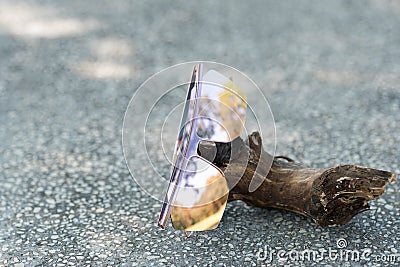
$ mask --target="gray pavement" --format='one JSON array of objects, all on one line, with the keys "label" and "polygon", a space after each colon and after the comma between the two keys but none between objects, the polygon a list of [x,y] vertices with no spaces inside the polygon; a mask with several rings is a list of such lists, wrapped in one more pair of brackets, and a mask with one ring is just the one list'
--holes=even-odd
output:
[{"label": "gray pavement", "polygon": [[[400,207],[399,182],[389,186],[383,198],[371,203],[371,210],[358,215],[345,226],[325,228],[316,226],[308,219],[286,212],[248,207],[242,203],[229,203],[218,230],[198,234],[188,239],[171,227],[162,232],[156,225],[160,203],[146,195],[132,180],[124,161],[121,145],[121,130],[124,111],[136,88],[150,75],[170,65],[190,60],[212,60],[230,65],[246,73],[261,87],[268,98],[276,120],[278,142],[277,153],[287,155],[316,168],[344,163],[353,163],[400,173],[400,133],[400,4],[396,1],[371,0],[367,1],[238,1],[229,3],[209,1],[194,2],[178,1],[78,1],[0,0],[0,266],[75,265],[116,265],[233,266],[270,264],[259,252],[265,250],[272,258],[272,264],[344,266],[371,265],[398,265],[400,260],[389,262],[389,255],[400,255]],[[295,253],[307,250],[368,251],[369,260],[354,260],[324,257],[321,261],[294,259]],[[280,249],[292,255],[289,259],[277,258]],[[138,160],[137,165],[146,176],[146,168]],[[345,239],[347,246],[339,249]]]}]

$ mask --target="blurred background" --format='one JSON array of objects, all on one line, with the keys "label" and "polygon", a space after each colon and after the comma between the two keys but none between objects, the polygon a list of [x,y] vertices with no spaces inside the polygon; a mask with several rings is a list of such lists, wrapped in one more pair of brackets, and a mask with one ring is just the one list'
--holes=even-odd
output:
[{"label": "blurred background", "polygon": [[[352,249],[371,248],[375,254],[395,254],[400,252],[398,184],[390,185],[382,199],[372,203],[372,210],[359,215],[343,227],[321,228],[303,217],[280,211],[269,211],[248,207],[242,203],[229,203],[219,230],[199,234],[187,240],[170,226],[165,232],[156,227],[160,203],[148,197],[131,179],[123,158],[121,146],[121,131],[124,112],[135,90],[151,75],[171,65],[191,60],[210,60],[230,65],[242,71],[257,83],[268,99],[275,117],[277,132],[277,154],[284,154],[313,167],[324,167],[344,163],[353,163],[400,173],[398,144],[400,140],[400,3],[396,1],[373,0],[365,1],[234,1],[226,2],[200,1],[76,1],[0,0],[0,266],[69,265],[96,264],[123,265],[202,265],[206,263],[213,265],[260,265],[255,254],[267,244],[271,247],[290,249],[335,247],[337,238],[345,238]],[[138,161],[137,166],[146,176],[150,171]]]}]

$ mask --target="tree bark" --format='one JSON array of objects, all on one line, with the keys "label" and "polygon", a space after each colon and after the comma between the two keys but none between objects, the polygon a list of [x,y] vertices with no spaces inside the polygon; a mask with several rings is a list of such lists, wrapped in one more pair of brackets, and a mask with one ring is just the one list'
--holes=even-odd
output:
[{"label": "tree bark", "polygon": [[[214,158],[207,158],[223,170],[228,183],[231,189],[229,195],[228,201],[242,200],[249,205],[264,208],[282,209],[304,215],[312,219],[319,225],[324,226],[345,224],[355,215],[369,208],[369,201],[379,198],[384,192],[385,185],[396,180],[396,175],[390,172],[353,165],[341,165],[329,168],[309,168],[301,165],[286,157],[274,157],[263,150],[261,137],[258,132],[253,132],[245,141],[239,137],[229,143],[215,143],[216,153],[211,153]],[[200,143],[199,152],[206,158],[211,156],[204,152],[207,151],[206,145]],[[249,190],[252,180],[261,184],[255,191],[251,192]]]}]

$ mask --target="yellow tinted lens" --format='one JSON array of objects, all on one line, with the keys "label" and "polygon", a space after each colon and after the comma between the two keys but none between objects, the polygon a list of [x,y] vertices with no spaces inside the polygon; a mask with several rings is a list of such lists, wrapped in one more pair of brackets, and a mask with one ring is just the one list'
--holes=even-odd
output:
[{"label": "yellow tinted lens", "polygon": [[226,77],[215,71],[211,70],[206,73],[202,79],[201,96],[198,101],[198,114],[196,118],[197,128],[197,133],[200,138],[216,142],[227,142],[231,141],[240,135],[243,131],[247,108],[246,97],[242,90]]},{"label": "yellow tinted lens", "polygon": [[182,178],[181,185],[178,190],[174,204],[171,211],[171,217],[174,228],[187,231],[197,231],[210,230],[217,227],[222,217],[227,201],[229,190],[226,180],[220,170],[205,160],[197,156],[193,156],[189,160],[188,166]]}]

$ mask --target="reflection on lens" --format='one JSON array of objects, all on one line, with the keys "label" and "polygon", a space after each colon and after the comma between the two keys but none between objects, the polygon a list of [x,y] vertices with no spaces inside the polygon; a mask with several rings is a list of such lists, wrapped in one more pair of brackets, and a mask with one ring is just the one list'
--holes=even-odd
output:
[{"label": "reflection on lens", "polygon": [[243,91],[230,80],[221,74],[213,70],[211,70],[206,73],[202,79],[201,96],[198,101],[199,111],[196,119],[197,133],[200,138],[216,142],[227,142],[231,141],[237,137],[243,132],[247,106],[246,101],[246,97]]},{"label": "reflection on lens", "polygon": [[187,231],[197,231],[210,230],[217,227],[222,217],[227,201],[229,190],[226,180],[221,171],[210,163],[198,156],[194,156],[189,159],[188,168],[184,173],[180,182],[181,186],[178,190],[176,199],[171,211],[171,217],[174,228]]}]

